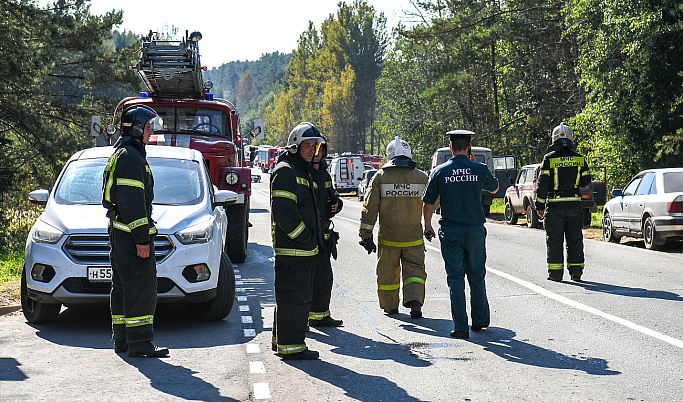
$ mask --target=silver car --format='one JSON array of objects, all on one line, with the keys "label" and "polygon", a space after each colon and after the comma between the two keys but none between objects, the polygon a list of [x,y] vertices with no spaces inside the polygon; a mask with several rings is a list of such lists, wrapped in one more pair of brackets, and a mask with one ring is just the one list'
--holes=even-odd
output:
[{"label": "silver car", "polygon": [[683,167],[645,170],[637,174],[623,190],[615,189],[611,192],[614,198],[607,202],[604,207],[602,220],[603,236],[606,241],[618,243],[622,236],[643,237],[646,249],[661,249],[669,239],[683,239]]}]

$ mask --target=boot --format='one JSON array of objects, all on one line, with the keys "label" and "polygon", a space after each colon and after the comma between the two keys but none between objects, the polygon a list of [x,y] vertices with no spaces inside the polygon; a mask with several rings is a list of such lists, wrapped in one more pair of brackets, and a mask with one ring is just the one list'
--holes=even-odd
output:
[{"label": "boot", "polygon": [[128,343],[125,341],[115,341],[114,343],[114,347],[115,353],[122,353],[128,351]]},{"label": "boot", "polygon": [[339,327],[343,325],[343,321],[341,320],[336,320],[331,317],[332,316],[328,316],[320,320],[313,320],[309,319],[309,325],[312,327]]},{"label": "boot", "polygon": [[166,348],[157,347],[153,345],[151,341],[146,341],[142,342],[128,343],[128,357],[163,357],[169,354],[169,350]]},{"label": "boot", "polygon": [[289,354],[280,354],[281,360],[314,360],[319,359],[319,354],[317,351],[313,351],[309,349],[307,349],[302,352]]},{"label": "boot", "polygon": [[413,318],[422,318],[421,304],[417,301],[411,301],[410,304],[411,310],[409,315]]}]

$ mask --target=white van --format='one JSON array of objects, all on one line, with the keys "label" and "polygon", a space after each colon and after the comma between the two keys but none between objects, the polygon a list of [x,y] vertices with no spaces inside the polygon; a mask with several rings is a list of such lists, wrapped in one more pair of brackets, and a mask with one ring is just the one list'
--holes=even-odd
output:
[{"label": "white van", "polygon": [[349,156],[341,155],[333,158],[330,164],[330,174],[332,181],[332,186],[340,193],[345,192],[356,191],[359,183],[365,170],[364,162],[360,156]]}]

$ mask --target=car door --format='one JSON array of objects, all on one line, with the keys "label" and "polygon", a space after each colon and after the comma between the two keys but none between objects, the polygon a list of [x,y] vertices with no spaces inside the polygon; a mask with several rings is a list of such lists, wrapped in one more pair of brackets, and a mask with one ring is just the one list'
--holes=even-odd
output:
[{"label": "car door", "polygon": [[610,211],[614,227],[630,229],[631,226],[629,222],[628,210],[632,199],[642,179],[642,175],[638,175],[632,179],[632,181],[624,188],[622,196],[619,197],[619,202],[614,204],[614,205]]},{"label": "car door", "polygon": [[525,181],[528,169],[524,168],[520,170],[520,171],[516,181],[511,190],[508,194],[510,202],[516,212],[523,212],[523,207],[521,197],[522,187]]},{"label": "car door", "polygon": [[638,231],[642,229],[641,224],[645,202],[650,193],[650,190],[655,176],[655,172],[648,172],[643,175],[634,195],[630,196],[627,208],[629,230]]}]

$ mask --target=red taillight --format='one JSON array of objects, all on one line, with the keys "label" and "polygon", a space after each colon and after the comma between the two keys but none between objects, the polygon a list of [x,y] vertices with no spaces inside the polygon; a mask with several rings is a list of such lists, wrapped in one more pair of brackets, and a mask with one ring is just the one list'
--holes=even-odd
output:
[{"label": "red taillight", "polygon": [[585,200],[593,199],[592,198],[592,194],[581,194],[581,198]]},{"label": "red taillight", "polygon": [[668,202],[667,207],[667,212],[670,213],[683,213],[683,200],[678,200],[678,199],[672,202]]}]

